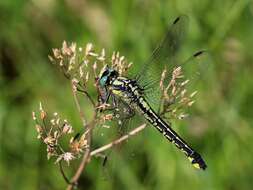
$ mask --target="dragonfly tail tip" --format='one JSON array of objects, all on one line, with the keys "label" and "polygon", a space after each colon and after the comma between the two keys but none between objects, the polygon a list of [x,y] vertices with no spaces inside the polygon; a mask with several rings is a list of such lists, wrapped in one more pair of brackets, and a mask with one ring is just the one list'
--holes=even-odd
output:
[{"label": "dragonfly tail tip", "polygon": [[199,154],[196,152],[193,153],[193,154],[188,157],[188,158],[191,162],[192,164],[195,168],[204,170],[208,167],[207,166],[205,162],[200,155],[201,154]]}]

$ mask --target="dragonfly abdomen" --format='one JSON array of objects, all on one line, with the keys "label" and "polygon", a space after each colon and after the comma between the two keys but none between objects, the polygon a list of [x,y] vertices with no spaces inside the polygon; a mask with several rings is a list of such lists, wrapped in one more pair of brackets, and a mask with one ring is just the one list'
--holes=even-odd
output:
[{"label": "dragonfly abdomen", "polygon": [[122,77],[118,77],[116,81],[115,79],[112,86],[112,92],[116,95],[120,96],[126,103],[130,105],[134,105],[135,107],[145,118],[171,142],[185,154],[193,165],[194,167],[203,169],[207,168],[205,163],[199,154],[196,152],[181,138],[179,136],[167,123],[156,114],[147,102],[144,97],[142,93],[142,89],[137,85],[136,81],[130,80],[126,78]]},{"label": "dragonfly abdomen", "polygon": [[195,167],[199,169],[205,169],[206,165],[204,161],[199,154],[192,149],[173,129],[162,119],[156,114],[143,97],[139,97],[137,103],[140,110],[147,120],[161,133],[171,142],[176,145],[176,147],[180,149],[188,158],[193,165]]}]

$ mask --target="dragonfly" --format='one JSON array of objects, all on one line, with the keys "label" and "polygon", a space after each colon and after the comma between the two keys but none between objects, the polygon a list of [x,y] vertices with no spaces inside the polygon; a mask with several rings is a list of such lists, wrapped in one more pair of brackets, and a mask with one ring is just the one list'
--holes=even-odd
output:
[{"label": "dragonfly", "polygon": [[[147,95],[149,91],[155,92],[155,87],[159,86],[158,82],[161,75],[154,74],[154,70],[164,65],[171,69],[176,66],[173,60],[179,49],[186,32],[186,30],[188,23],[188,17],[184,15],[181,15],[173,21],[173,22],[168,28],[165,36],[154,51],[149,59],[141,65],[140,71],[133,77],[121,76],[117,70],[107,65],[101,70],[98,80],[99,86],[102,92],[100,96],[102,103],[107,103],[111,99],[114,107],[118,109],[119,105],[123,105],[125,110],[124,113],[128,119],[132,117],[137,113],[141,116],[144,117],[147,122],[161,133],[164,137],[175,145],[180,150],[184,153],[194,167],[196,168],[205,170],[207,166],[201,155],[194,150],[188,143],[173,130],[170,124],[163,119],[151,104]],[[191,56],[187,61],[177,65],[188,68],[186,66],[193,67],[194,72],[199,73],[199,67],[195,65],[195,60],[204,53],[204,51],[200,51]],[[170,80],[170,75],[166,76],[167,80]]]}]

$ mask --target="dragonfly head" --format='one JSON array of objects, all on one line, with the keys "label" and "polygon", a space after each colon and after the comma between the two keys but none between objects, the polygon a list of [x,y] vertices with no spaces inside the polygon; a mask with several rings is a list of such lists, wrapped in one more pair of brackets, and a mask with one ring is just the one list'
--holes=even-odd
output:
[{"label": "dragonfly head", "polygon": [[112,81],[113,81],[118,77],[118,73],[117,71],[113,69],[108,67],[108,65],[106,65],[101,71],[99,77],[99,84],[103,87],[112,83]]}]

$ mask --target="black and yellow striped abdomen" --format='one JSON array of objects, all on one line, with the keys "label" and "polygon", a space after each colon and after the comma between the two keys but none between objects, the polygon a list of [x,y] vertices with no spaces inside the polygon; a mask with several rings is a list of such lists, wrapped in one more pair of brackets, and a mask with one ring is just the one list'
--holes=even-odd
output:
[{"label": "black and yellow striped abdomen", "polygon": [[149,122],[153,126],[161,133],[171,142],[185,154],[193,165],[195,167],[199,169],[203,169],[203,170],[207,167],[204,161],[199,154],[192,149],[166,122],[157,115],[147,102],[142,94],[142,91],[137,84],[133,81],[126,78],[120,77],[118,77],[118,79],[114,81],[111,87],[112,93],[121,97],[126,103],[135,107],[135,109],[139,111]]},{"label": "black and yellow striped abdomen", "polygon": [[173,129],[162,119],[155,113],[143,97],[138,98],[138,105],[139,109],[141,112],[150,123],[171,142],[176,145],[176,147],[180,149],[188,158],[195,168],[202,169],[204,170],[206,167],[206,165],[204,161],[199,154],[192,149]]}]

